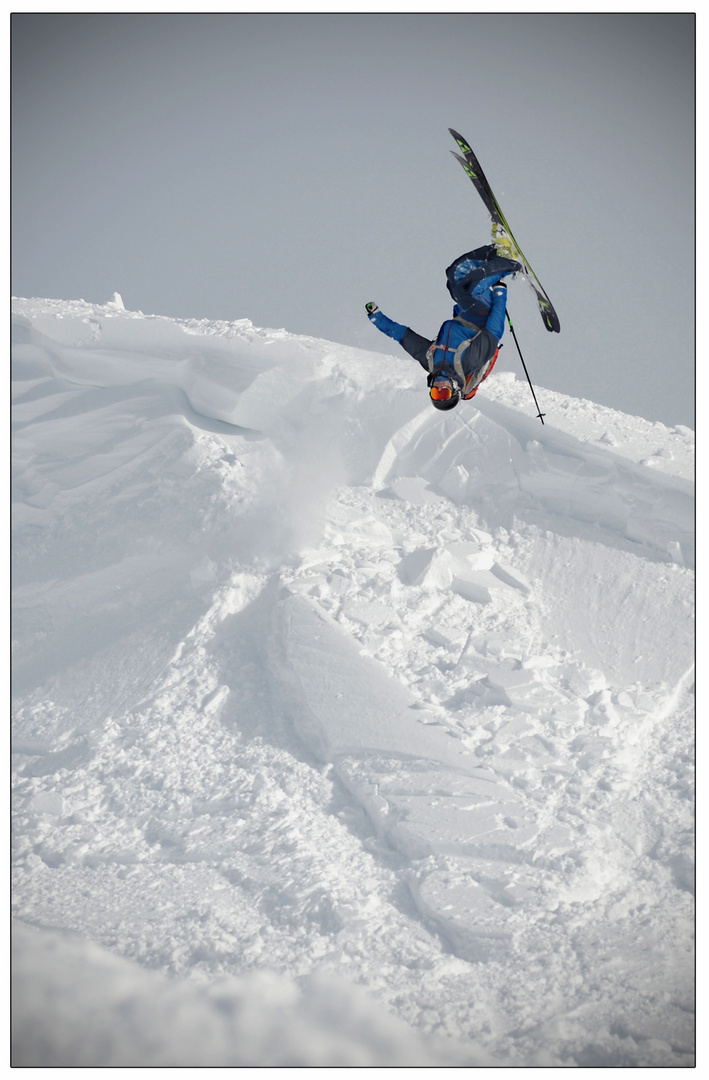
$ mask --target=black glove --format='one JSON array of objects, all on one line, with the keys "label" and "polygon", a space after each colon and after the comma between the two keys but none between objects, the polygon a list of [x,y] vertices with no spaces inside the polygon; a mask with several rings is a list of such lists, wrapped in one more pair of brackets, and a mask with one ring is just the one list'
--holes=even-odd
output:
[{"label": "black glove", "polygon": [[371,317],[379,311],[378,305],[373,302],[367,302],[365,306],[366,311],[368,316]]}]

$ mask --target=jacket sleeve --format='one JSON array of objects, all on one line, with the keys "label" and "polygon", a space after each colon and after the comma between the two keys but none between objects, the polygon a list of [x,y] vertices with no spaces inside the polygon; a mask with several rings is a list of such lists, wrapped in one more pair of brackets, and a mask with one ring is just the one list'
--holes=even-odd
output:
[{"label": "jacket sleeve", "polygon": [[428,364],[426,358],[426,353],[432,343],[431,339],[426,339],[409,328],[390,319],[378,309],[374,314],[369,316],[371,322],[383,333],[399,342],[408,354],[418,361],[424,369],[428,371]]},{"label": "jacket sleeve", "polygon": [[505,321],[507,290],[504,286],[492,287],[492,305],[491,310],[486,322],[486,328],[494,338],[499,341],[503,336],[505,325]]},{"label": "jacket sleeve", "polygon": [[427,354],[430,347],[433,343],[432,339],[427,339],[408,328],[407,328],[403,337],[400,343],[407,353],[417,360],[424,369],[428,372],[428,365]]},{"label": "jacket sleeve", "polygon": [[381,310],[378,310],[372,314],[368,316],[371,322],[383,333],[396,341],[401,342],[408,328],[406,326],[397,323],[385,316]]}]

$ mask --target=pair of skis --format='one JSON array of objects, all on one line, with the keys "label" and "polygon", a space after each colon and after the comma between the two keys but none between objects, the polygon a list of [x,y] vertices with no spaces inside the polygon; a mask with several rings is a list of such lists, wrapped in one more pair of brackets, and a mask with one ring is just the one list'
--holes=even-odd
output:
[{"label": "pair of skis", "polygon": [[542,319],[547,331],[560,333],[559,319],[549,298],[516,241],[498,202],[472,149],[465,139],[453,129],[449,129],[462,154],[452,152],[474,185],[491,217],[493,226],[493,241],[500,253],[519,262],[522,266],[525,279],[534,292]]}]

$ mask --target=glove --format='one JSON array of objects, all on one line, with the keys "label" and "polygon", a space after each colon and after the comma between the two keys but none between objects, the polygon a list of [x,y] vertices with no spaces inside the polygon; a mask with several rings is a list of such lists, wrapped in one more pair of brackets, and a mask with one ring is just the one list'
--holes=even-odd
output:
[{"label": "glove", "polygon": [[492,287],[493,294],[497,294],[499,296],[502,292],[503,296],[507,291],[507,286],[504,281],[500,281]]},{"label": "glove", "polygon": [[379,311],[378,305],[373,302],[367,302],[365,307],[367,314],[370,319]]}]

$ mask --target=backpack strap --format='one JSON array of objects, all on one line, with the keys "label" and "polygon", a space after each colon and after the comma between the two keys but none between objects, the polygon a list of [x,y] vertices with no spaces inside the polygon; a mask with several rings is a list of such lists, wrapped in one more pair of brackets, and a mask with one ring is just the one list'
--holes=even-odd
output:
[{"label": "backpack strap", "polygon": [[468,328],[476,330],[479,334],[481,327],[476,324],[465,319],[459,314],[453,316],[453,321],[456,321]]},{"label": "backpack strap", "polygon": [[[447,344],[432,343],[426,355],[429,371],[431,373],[436,365],[436,354],[439,350],[444,354],[438,364],[446,361],[446,353],[452,352],[453,356],[450,360],[462,388],[466,382],[466,377],[462,365],[462,357],[476,339],[482,332],[482,328],[458,315],[452,320],[460,323],[467,328],[475,330],[475,332],[471,337],[466,339],[454,350]],[[450,327],[446,338],[450,339]]]}]

